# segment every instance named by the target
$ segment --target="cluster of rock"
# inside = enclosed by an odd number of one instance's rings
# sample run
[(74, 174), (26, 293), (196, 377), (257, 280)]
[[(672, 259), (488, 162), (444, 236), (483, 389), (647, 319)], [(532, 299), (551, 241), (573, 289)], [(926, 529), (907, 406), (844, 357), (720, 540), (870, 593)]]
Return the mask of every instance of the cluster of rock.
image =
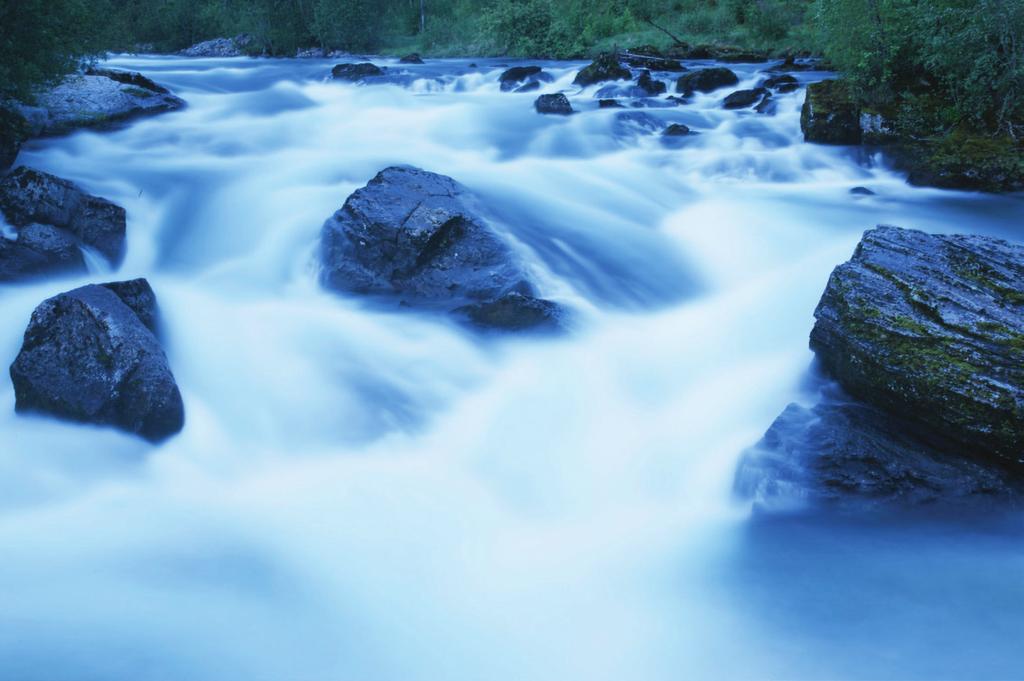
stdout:
[(113, 267), (119, 266), (124, 255), (126, 220), (124, 209), (104, 199), (90, 195), (71, 182), (52, 175), (21, 166), (0, 182), (0, 208), (8, 224), (14, 231), (14, 239), (0, 234), (0, 281), (13, 281), (41, 275), (86, 270), (82, 249), (87, 248), (99, 253)]
[(893, 227), (880, 227), (866, 233), (851, 260), (835, 269), (817, 309), (810, 343), (823, 370), (842, 387), (826, 389), (821, 403), (810, 409), (791, 404), (741, 465), (736, 482), (740, 491), (770, 506), (784, 507), (799, 503), (857, 509), (873, 506), (918, 505), (927, 503), (1020, 505), (1024, 499), (1024, 246), (982, 236), (939, 236)]
[[(153, 441), (161, 441), (183, 428), (184, 411), (180, 393), (158, 340), (156, 297), (146, 280), (139, 280), (81, 287), (45, 300), (33, 312), (19, 354), (10, 369), (18, 412), (43, 413), (78, 422), (114, 426)], [(70, 181), (26, 167), (20, 167), (0, 178), (0, 208), (5, 226), (0, 234), (0, 281), (7, 282), (86, 271), (86, 251), (104, 259), (111, 268), (119, 266), (125, 255), (126, 211), (120, 206), (88, 193)], [(0, 175), (16, 161), (21, 142), (32, 136), (64, 134), (74, 129), (107, 125), (139, 116), (181, 108), (185, 103), (140, 73), (94, 67), (81, 74), (69, 76), (52, 89), (39, 92), (32, 107), (14, 102), (0, 109)]]
[(554, 328), (560, 325), (564, 313), (557, 304), (536, 297), (536, 283), (508, 236), (483, 214), (474, 197), (452, 178), (409, 167), (391, 167), (384, 170), (346, 200), (345, 204), (324, 224), (321, 234), (321, 280), (325, 287), (338, 291), (397, 299), (406, 305), (447, 311), (483, 327), (511, 330)]
[(216, 38), (198, 43), (179, 52), (181, 56), (214, 58), (243, 56), (252, 52), (255, 46), (255, 37), (249, 34), (241, 34), (233, 38)]

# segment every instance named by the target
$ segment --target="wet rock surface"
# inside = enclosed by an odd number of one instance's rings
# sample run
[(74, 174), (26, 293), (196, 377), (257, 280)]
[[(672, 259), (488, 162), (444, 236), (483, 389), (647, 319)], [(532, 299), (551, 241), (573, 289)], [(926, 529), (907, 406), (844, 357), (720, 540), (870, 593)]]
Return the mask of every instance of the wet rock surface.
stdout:
[(725, 98), (723, 102), (723, 107), (727, 109), (735, 109), (748, 108), (765, 101), (771, 97), (770, 91), (765, 88), (754, 88), (756, 89), (740, 90), (732, 93)]
[(842, 387), (829, 387), (815, 408), (791, 405), (745, 458), (737, 477), (737, 491), (771, 505), (822, 504), (851, 508), (931, 504), (997, 504), (1005, 508), (1020, 506), (1024, 484), (1024, 246), (986, 237), (933, 235), (894, 227), (880, 227), (866, 232), (851, 260), (835, 269), (817, 309), (810, 342), (822, 369)]
[(745, 454), (736, 473), (735, 490), (740, 496), (753, 500), (763, 510), (784, 511), (820, 507), (859, 512), (870, 509), (893, 509), (934, 505), (1011, 508), (1024, 508), (1024, 483), (998, 467), (979, 463), (925, 443), (913, 424), (844, 395), (838, 388), (831, 388), (812, 409), (791, 403), (772, 425), (762, 440)]
[(574, 80), (575, 85), (586, 86), (601, 82), (619, 80), (628, 80), (632, 78), (631, 72), (621, 64), (617, 56), (611, 53), (606, 53), (599, 56), (589, 65), (580, 70)]
[(33, 136), (61, 135), (76, 129), (111, 127), (135, 118), (177, 110), (185, 106), (185, 102), (141, 74), (107, 69), (94, 69), (92, 75), (69, 75), (55, 87), (38, 94), (33, 105), (20, 105), (20, 112), (27, 122), (28, 132)]
[(15, 239), (0, 236), (0, 280), (12, 280), (50, 272), (85, 269), (81, 247), (95, 249), (115, 267), (124, 257), (126, 220), (124, 209), (104, 199), (87, 194), (75, 184), (52, 175), (21, 166), (0, 183), (0, 209), (15, 232)]
[(216, 38), (198, 43), (179, 52), (181, 56), (214, 58), (227, 57), (236, 57), (245, 55), (254, 42), (254, 38), (247, 34), (242, 34), (233, 38)]
[(968, 455), (997, 458), (1024, 471), (1024, 246), (979, 236), (939, 236), (893, 227), (880, 227), (866, 233), (851, 260), (835, 269), (816, 312), (810, 343), (825, 368), (855, 397), (928, 427), (938, 438), (954, 442)]
[(847, 86), (840, 81), (831, 80), (810, 84), (807, 89), (806, 97), (801, 113), (801, 126), (806, 141), (825, 144), (846, 145), (856, 145), (862, 142), (862, 132), (860, 124), (860, 108), (852, 101)]
[(569, 100), (564, 94), (559, 93), (557, 94), (548, 94), (539, 96), (535, 101), (534, 105), (537, 112), (543, 114), (568, 115), (573, 113), (573, 109)]
[[(158, 339), (134, 310), (141, 310), (146, 318), (156, 319), (155, 298), (145, 279), (103, 286), (91, 285), (60, 294), (41, 303), (32, 314), (21, 349), (10, 370), (15, 391), (17, 412), (42, 413), (77, 422), (114, 426), (152, 441), (160, 441), (180, 431), (184, 423), (184, 409), (179, 390)], [(118, 296), (118, 292), (130, 293), (127, 302)]]
[(537, 89), (544, 83), (553, 81), (552, 77), (537, 66), (522, 66), (508, 69), (499, 76), (500, 88), (503, 92), (515, 91), (520, 92), (526, 92)]
[[(495, 229), (491, 221), (484, 216), (474, 197), (452, 178), (409, 167), (386, 168), (348, 198), (343, 208), (324, 224), (321, 235), (322, 284), (331, 289), (355, 293), (398, 296), (411, 305), (437, 308), (438, 304), (453, 310), (474, 304), (483, 306), (462, 311), (480, 325), (490, 320), (508, 328), (510, 316), (525, 320), (533, 303), (527, 304), (513, 297), (496, 306), (487, 306), (513, 294), (534, 301), (534, 280), (504, 234)], [(535, 315), (537, 323), (544, 321)]]
[(13, 165), (20, 151), (21, 145), (28, 134), (28, 125), (23, 116), (11, 107), (0, 105), (0, 175)]
[(362, 82), (369, 78), (385, 76), (386, 70), (366, 61), (361, 63), (352, 63), (335, 65), (332, 70), (332, 79), (352, 82)]
[(739, 80), (738, 76), (730, 69), (723, 67), (713, 67), (692, 71), (685, 74), (677, 79), (676, 88), (678, 93), (689, 94), (696, 92), (707, 93), (725, 87), (737, 84)]

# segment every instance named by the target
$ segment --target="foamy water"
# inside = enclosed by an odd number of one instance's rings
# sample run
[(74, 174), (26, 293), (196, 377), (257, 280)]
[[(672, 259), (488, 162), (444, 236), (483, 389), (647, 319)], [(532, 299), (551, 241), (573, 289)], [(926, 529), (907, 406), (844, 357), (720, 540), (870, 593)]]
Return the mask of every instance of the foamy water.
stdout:
[[(803, 144), (798, 124), (802, 92), (778, 96), (774, 115), (721, 110), (725, 89), (678, 107), (636, 109), (663, 123), (681, 121), (699, 133), (672, 146), (595, 102), (599, 85), (582, 91), (570, 84), (580, 63), (546, 63), (555, 80), (540, 92), (566, 91), (579, 113), (568, 118), (537, 115), (531, 94), (500, 93), (497, 80), (505, 62), (453, 60), (406, 68), (396, 84), (361, 86), (326, 81), (332, 61), (118, 57), (109, 65), (140, 70), (185, 98), (189, 108), (113, 131), (32, 142), (18, 161), (68, 178), (128, 209), (128, 254), (119, 271), (0, 288), (0, 360), (13, 362), (32, 308), (48, 296), (88, 282), (146, 276), (158, 295), (169, 359), (186, 403), (185, 431), (158, 447), (113, 431), (15, 414), (11, 382), (0, 381), (0, 675), (18, 681), (149, 680), (516, 681), (810, 678), (1022, 678), (1017, 644), (1024, 626), (1024, 552), (1020, 525), (755, 520), (730, 493), (736, 462), (789, 402), (814, 399), (807, 335), (830, 269), (849, 257), (862, 231), (879, 223), (1019, 238), (1023, 200), (914, 188), (866, 152)], [(378, 170), (406, 163), (454, 177), (479, 195), (534, 267), (544, 295), (574, 310), (571, 332), (559, 339), (480, 338), (435, 315), (384, 309), (318, 288), (315, 255), (321, 223)], [(741, 88), (756, 84), (758, 66), (740, 65)], [(851, 197), (853, 186), (868, 186), (876, 196)]]

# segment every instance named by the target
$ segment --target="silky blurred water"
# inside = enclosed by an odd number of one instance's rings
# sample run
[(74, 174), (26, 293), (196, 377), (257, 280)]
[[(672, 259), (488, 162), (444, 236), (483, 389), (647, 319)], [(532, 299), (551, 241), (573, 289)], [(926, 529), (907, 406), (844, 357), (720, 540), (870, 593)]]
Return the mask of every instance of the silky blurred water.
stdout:
[[(1024, 529), (1018, 519), (763, 519), (730, 495), (735, 463), (789, 402), (814, 399), (807, 335), (830, 269), (849, 257), (862, 231), (878, 223), (1021, 238), (1023, 199), (913, 188), (868, 152), (803, 144), (798, 125), (803, 92), (777, 96), (773, 115), (721, 110), (722, 92), (697, 96), (685, 106), (636, 108), (655, 121), (597, 108), (597, 86), (582, 90), (570, 84), (581, 63), (544, 63), (555, 79), (540, 92), (566, 91), (579, 113), (569, 117), (539, 116), (531, 94), (501, 93), (496, 80), (506, 62), (451, 60), (395, 68), (394, 83), (360, 87), (325, 80), (333, 61), (117, 57), (109, 65), (142, 71), (186, 99), (187, 109), (109, 131), (31, 142), (18, 161), (68, 178), (128, 209), (128, 255), (120, 270), (0, 288), (0, 361), (13, 362), (31, 311), (44, 298), (87, 282), (147, 276), (159, 297), (167, 354), (186, 402), (186, 429), (159, 447), (113, 431), (15, 414), (11, 382), (0, 381), (0, 678), (16, 681), (351, 680), (1001, 679), (1024, 678), (1019, 642), (1024, 625)], [(314, 255), (320, 226), (351, 192), (391, 164), (410, 164), (452, 176), (473, 190), (513, 237), (538, 274), (543, 294), (573, 309), (573, 329), (559, 339), (481, 338), (435, 315), (381, 308), (318, 288)], [(649, 127), (681, 121), (698, 133), (668, 146)], [(764, 65), (738, 65), (742, 87), (755, 84)], [(867, 186), (876, 196), (851, 196), (853, 186)]]

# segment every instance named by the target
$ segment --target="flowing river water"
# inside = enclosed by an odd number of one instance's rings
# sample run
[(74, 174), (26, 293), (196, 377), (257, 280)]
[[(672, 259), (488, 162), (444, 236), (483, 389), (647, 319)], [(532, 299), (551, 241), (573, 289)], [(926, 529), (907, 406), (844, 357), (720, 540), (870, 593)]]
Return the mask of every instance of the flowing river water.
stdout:
[[(31, 311), (43, 298), (88, 282), (146, 276), (160, 299), (165, 347), (186, 403), (186, 429), (157, 448), (116, 431), (15, 414), (12, 384), (0, 381), (0, 678), (16, 681), (322, 681), (800, 679), (1024, 679), (1024, 533), (1020, 521), (763, 519), (731, 494), (736, 463), (790, 401), (813, 402), (817, 382), (807, 344), (813, 311), (832, 268), (849, 257), (863, 230), (881, 224), (1022, 238), (1023, 199), (914, 188), (868, 151), (803, 144), (798, 121), (804, 91), (777, 96), (774, 114), (722, 110), (725, 89), (674, 107), (598, 111), (595, 91), (570, 85), (581, 63), (545, 63), (555, 80), (541, 92), (567, 91), (578, 113), (568, 117), (537, 115), (531, 94), (501, 93), (496, 80), (506, 62), (449, 60), (407, 67), (397, 83), (359, 86), (325, 80), (333, 61), (114, 57), (109, 65), (142, 71), (186, 99), (188, 108), (116, 130), (34, 141), (18, 161), (67, 178), (128, 209), (128, 253), (119, 271), (0, 288), (0, 364), (13, 362)], [(377, 307), (318, 287), (315, 257), (320, 226), (354, 189), (394, 163), (450, 175), (473, 190), (511, 232), (538, 273), (543, 294), (572, 308), (572, 331), (561, 338), (480, 337), (435, 315)], [(683, 122), (699, 134), (665, 145), (654, 123)], [(764, 65), (738, 65), (742, 88), (755, 84)], [(875, 196), (850, 195), (854, 186), (870, 187)]]

